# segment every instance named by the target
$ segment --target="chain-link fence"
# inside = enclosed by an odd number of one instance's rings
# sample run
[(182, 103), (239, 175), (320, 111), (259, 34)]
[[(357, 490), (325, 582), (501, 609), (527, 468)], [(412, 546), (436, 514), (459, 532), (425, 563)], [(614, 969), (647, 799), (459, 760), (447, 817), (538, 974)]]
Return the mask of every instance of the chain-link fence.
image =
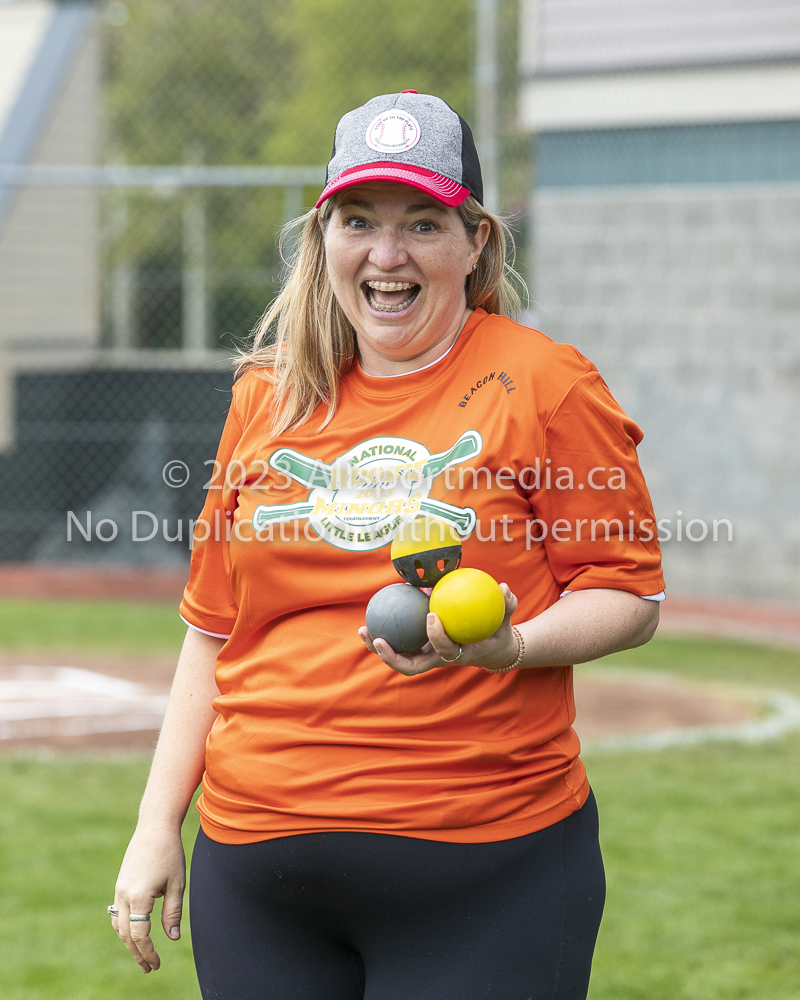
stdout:
[(516, 131), (518, 0), (452, 0), (362, 4), (352, 0), (131, 0), (100, 3), (13, 0), (0, 6), (0, 44), (15, 31), (14, 88), (0, 98), (0, 358), (0, 560), (180, 563), (187, 559), (189, 519), (196, 516), (230, 396), (232, 349), (244, 342), (279, 287), (282, 269), (275, 242), (281, 225), (312, 205), (322, 185), (335, 123), (342, 114), (375, 95), (411, 88), (440, 95), (472, 123), (483, 156), (488, 204), (512, 217), (525, 266), (525, 209), (530, 187), (530, 142)]

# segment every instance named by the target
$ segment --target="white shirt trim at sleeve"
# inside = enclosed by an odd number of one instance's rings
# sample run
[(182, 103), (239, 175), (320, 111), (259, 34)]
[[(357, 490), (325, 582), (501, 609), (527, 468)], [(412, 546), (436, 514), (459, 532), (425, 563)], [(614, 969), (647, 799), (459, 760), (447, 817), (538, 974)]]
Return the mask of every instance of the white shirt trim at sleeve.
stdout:
[(226, 634), (214, 633), (200, 628), (194, 625), (179, 614), (179, 616), (184, 623), (189, 627), (199, 632), (208, 636), (223, 639), (229, 639), (231, 634)]
[[(637, 596), (641, 596), (641, 599), (658, 602), (664, 601), (666, 598), (666, 592), (662, 590), (661, 592), (653, 595), (635, 595)], [(560, 596), (561, 597), (565, 596), (573, 591), (567, 589), (562, 592)], [(586, 589), (592, 589), (591, 587)]]

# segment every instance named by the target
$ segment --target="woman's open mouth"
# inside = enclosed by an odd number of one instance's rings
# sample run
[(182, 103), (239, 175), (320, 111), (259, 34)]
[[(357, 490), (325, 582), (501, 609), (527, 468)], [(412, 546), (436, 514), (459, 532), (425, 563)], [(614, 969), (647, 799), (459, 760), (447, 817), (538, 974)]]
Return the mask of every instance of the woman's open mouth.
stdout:
[(414, 282), (396, 281), (383, 281), (367, 280), (362, 286), (369, 305), (373, 310), (383, 313), (399, 313), (409, 308), (415, 300), (421, 287)]

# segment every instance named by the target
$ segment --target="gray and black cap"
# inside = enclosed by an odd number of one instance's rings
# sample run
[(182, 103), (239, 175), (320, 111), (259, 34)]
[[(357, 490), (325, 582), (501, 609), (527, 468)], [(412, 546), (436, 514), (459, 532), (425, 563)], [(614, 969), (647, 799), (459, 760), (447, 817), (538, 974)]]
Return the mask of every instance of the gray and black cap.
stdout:
[(326, 185), (317, 203), (317, 208), (335, 192), (354, 185), (380, 180), (407, 184), (424, 191), (446, 205), (459, 206), (471, 194), (482, 204), (483, 191), (480, 165), (472, 133), (466, 122), (445, 102), (439, 98), (409, 90), (402, 93), (378, 96), (343, 116), (337, 125), (332, 156), (327, 169)]

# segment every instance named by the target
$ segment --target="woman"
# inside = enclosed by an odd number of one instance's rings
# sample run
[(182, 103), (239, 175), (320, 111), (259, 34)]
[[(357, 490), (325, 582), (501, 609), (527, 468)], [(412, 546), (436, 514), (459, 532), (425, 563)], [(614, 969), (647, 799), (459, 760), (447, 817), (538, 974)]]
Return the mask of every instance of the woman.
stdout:
[[(339, 121), (326, 189), (307, 217), (288, 281), (244, 359), (194, 548), (181, 614), (189, 627), (135, 832), (119, 872), (112, 924), (145, 973), (160, 965), (149, 934), (154, 898), (163, 895), (162, 924), (169, 937), (178, 938), (184, 880), (180, 826), (200, 778), (202, 826), (192, 860), (192, 934), (203, 997), (403, 1000), (584, 998), (605, 893), (596, 814), (574, 734), (571, 665), (648, 641), (655, 629), (662, 582), (649, 498), (635, 456), (641, 433), (617, 406), (594, 367), (575, 351), (500, 315), (514, 306), (501, 223), (483, 209), (479, 164), (468, 126), (438, 98), (409, 92), (375, 98)], [(363, 627), (365, 605), (376, 590), (398, 581), (387, 551), (393, 536), (419, 516), (443, 521), (463, 538), (463, 562), (502, 579), (507, 615), (494, 636), (464, 648), (450, 640), (435, 614), (428, 617), (429, 644), (417, 655), (401, 656)]]

